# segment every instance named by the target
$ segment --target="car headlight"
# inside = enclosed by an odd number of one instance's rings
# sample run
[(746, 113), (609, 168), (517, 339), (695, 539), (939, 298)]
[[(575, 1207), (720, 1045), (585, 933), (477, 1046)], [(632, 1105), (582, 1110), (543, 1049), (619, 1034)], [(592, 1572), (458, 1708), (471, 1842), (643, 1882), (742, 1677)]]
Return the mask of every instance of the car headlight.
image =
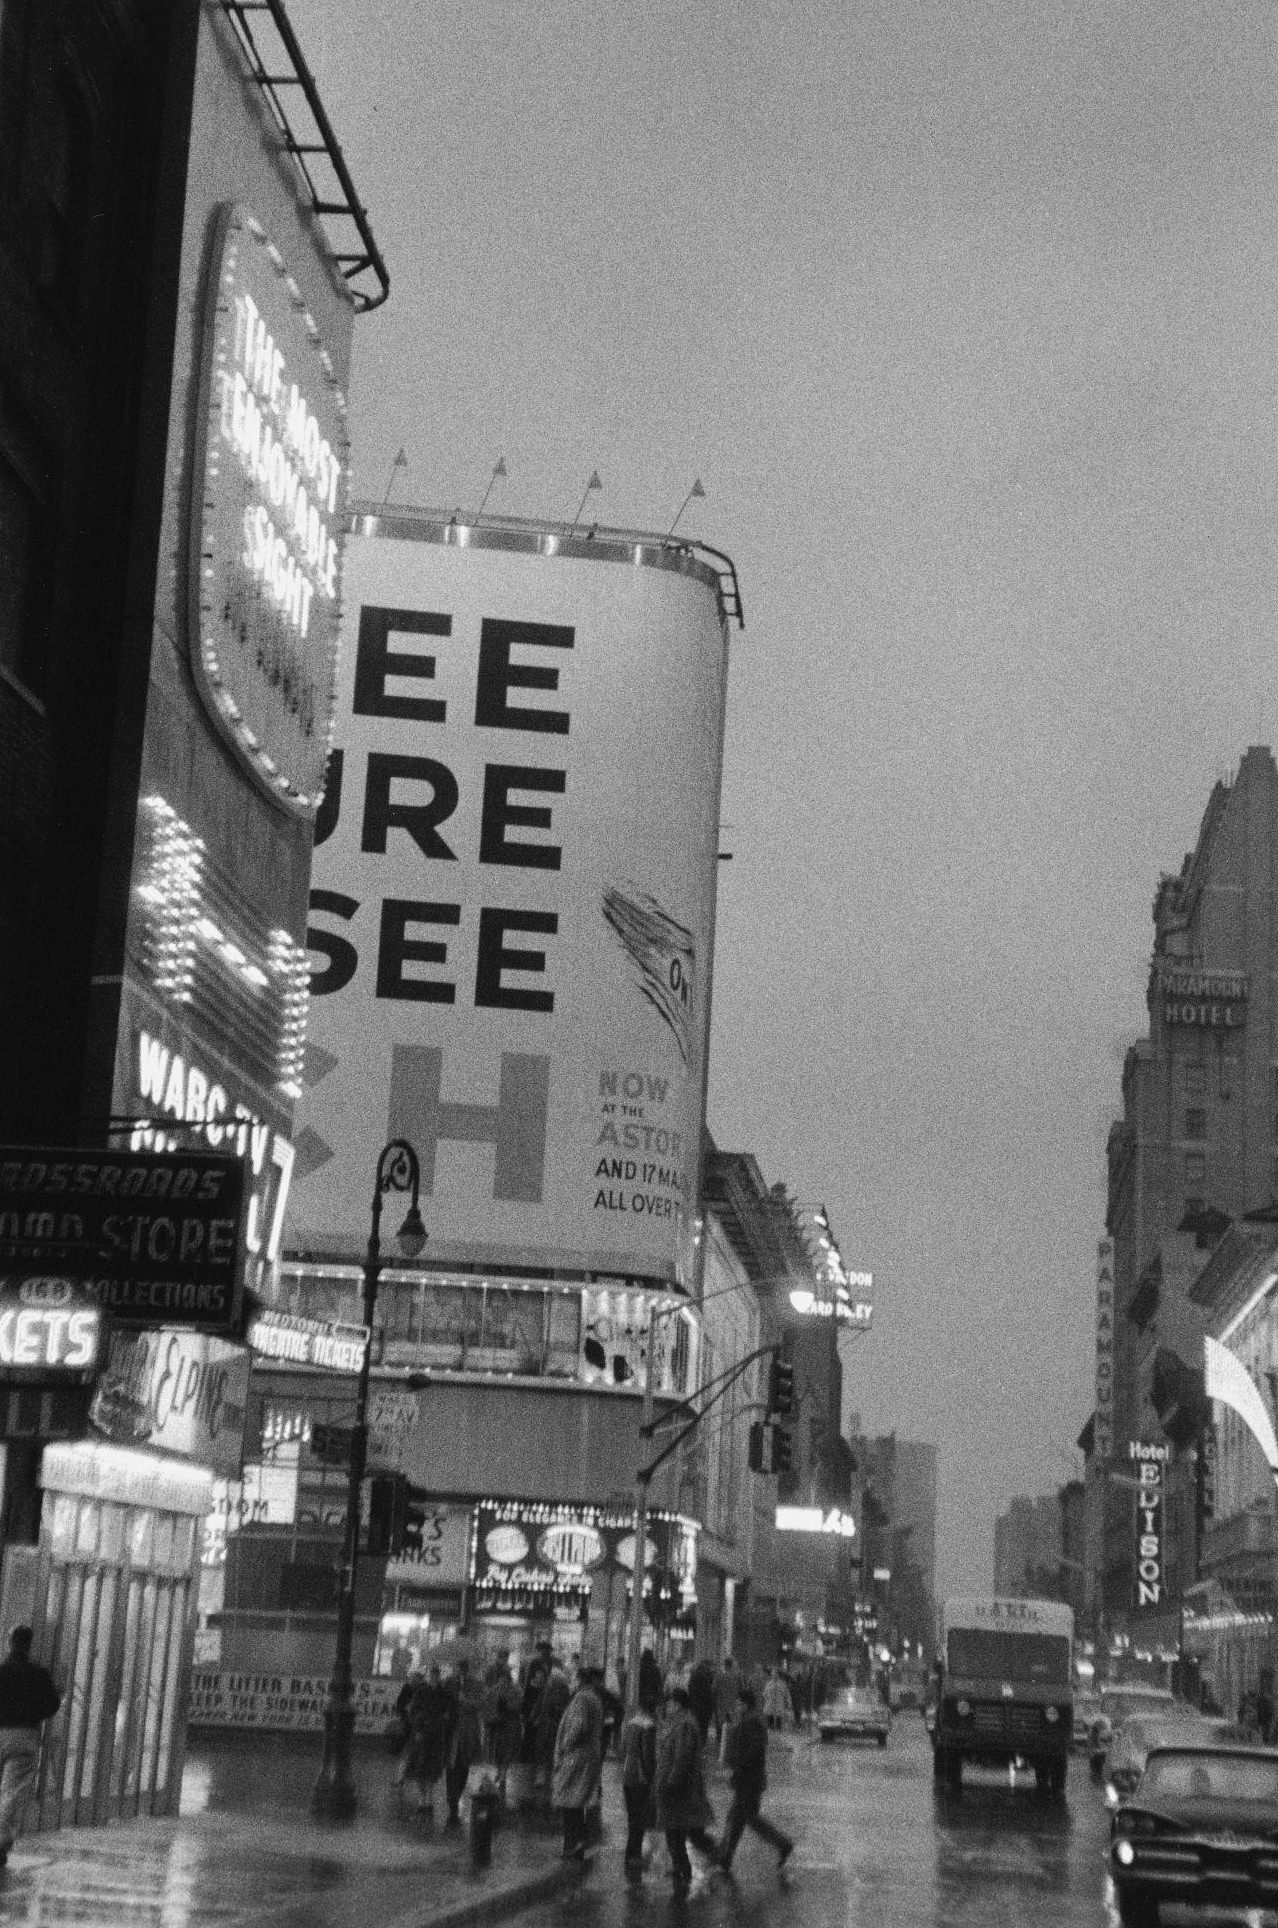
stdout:
[(1056, 1724), (1059, 1720), (1060, 1716), (1059, 1709), (1053, 1705), (1048, 1705), (1045, 1710), (1045, 1719), (1050, 1724)]
[(971, 1704), (966, 1698), (961, 1698), (956, 1702), (955, 1711), (959, 1719), (965, 1719), (969, 1717), (972, 1711)]
[(1131, 1867), (1135, 1859), (1135, 1850), (1130, 1840), (1121, 1837), (1114, 1847), (1114, 1856), (1119, 1865), (1125, 1867)]

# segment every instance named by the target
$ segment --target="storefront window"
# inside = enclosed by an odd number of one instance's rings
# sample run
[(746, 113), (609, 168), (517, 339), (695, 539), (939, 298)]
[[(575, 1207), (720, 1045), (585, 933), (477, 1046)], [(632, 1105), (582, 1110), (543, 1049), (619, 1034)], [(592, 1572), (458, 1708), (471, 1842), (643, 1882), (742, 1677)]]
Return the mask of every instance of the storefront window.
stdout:
[[(391, 1270), (383, 1275), (378, 1296), (373, 1360), (381, 1365), (533, 1378), (549, 1376), (636, 1393), (643, 1387), (652, 1299), (650, 1291), (627, 1279), (601, 1280), (589, 1285), (450, 1276), (409, 1279)], [(697, 1329), (690, 1316), (664, 1315), (657, 1322), (656, 1390), (684, 1397), (697, 1378)], [(300, 1269), (287, 1274), (290, 1309), (310, 1318), (358, 1320), (357, 1283), (353, 1271), (348, 1289), (340, 1276)], [(275, 1420), (281, 1438), (288, 1436), (287, 1420), (280, 1414)]]
[(540, 1373), (544, 1338), (545, 1294), (491, 1285), (486, 1288), (481, 1350), (491, 1369), (526, 1375)]
[(552, 1292), (549, 1296), (549, 1312), (546, 1372), (552, 1376), (576, 1377), (578, 1370), (581, 1311), (580, 1296)]

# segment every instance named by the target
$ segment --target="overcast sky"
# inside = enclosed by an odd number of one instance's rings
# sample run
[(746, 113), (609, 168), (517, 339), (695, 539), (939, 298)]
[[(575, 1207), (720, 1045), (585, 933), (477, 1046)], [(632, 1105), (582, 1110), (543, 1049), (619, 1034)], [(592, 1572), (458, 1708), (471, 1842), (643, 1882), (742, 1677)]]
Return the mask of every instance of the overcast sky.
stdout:
[(1212, 782), (1274, 733), (1277, 162), (1272, 3), (815, 0), (569, 5), (560, 0), (288, 0), (392, 275), (390, 304), (357, 325), (352, 403), (357, 493), (381, 497), (402, 443), (397, 500), (474, 507), (500, 454), (509, 466), (491, 508), (571, 519), (592, 468), (605, 482), (590, 511), (602, 522), (666, 528), (696, 475), (707, 491), (680, 523), (736, 559), (748, 623), (732, 654), (709, 1113), (720, 1146), (754, 1151), (767, 1177), (828, 1205), (846, 1259), (875, 1272), (875, 1333), (846, 1344), (851, 1400), (870, 1429), (935, 1440), (940, 1450), (939, 1588), (989, 1587), (993, 1516), (1014, 1492), (1047, 1491), (1069, 1475), (1091, 1400), (1095, 1247), (1104, 1216), (1104, 1135), (1118, 1107), (1122, 1051), (1143, 1027), (1154, 883), (1191, 848)]

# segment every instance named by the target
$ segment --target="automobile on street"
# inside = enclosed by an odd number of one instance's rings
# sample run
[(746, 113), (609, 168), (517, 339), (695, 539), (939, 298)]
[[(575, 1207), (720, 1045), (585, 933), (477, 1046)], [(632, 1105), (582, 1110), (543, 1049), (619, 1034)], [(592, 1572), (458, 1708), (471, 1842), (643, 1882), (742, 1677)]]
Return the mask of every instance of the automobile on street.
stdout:
[(1256, 1748), (1182, 1747), (1153, 1748), (1133, 1792), (1114, 1813), (1109, 1858), (1119, 1917), (1125, 1928), (1154, 1928), (1163, 1902), (1227, 1907), (1234, 1911), (1278, 1907), (1278, 1752)]
[(874, 1739), (881, 1747), (886, 1746), (892, 1722), (891, 1711), (874, 1688), (850, 1686), (839, 1689), (822, 1707), (818, 1717), (818, 1730), (822, 1741), (841, 1739)]

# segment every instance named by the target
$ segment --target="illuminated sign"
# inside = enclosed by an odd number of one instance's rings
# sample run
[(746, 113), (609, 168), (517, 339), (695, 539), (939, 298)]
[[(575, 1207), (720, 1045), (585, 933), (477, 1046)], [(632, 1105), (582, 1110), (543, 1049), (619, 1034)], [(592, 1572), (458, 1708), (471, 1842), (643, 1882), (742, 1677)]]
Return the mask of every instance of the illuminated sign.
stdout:
[(775, 1516), (776, 1530), (814, 1533), (851, 1539), (856, 1535), (855, 1518), (839, 1509), (790, 1505), (777, 1505)]
[(0, 1263), (49, 1262), (78, 1282), (118, 1321), (152, 1324), (158, 1321), (215, 1330), (237, 1329), (240, 1322), (244, 1252), (245, 1174), (241, 1160), (227, 1155), (22, 1148), (0, 1149)]
[(360, 1371), (368, 1345), (369, 1334), (366, 1327), (319, 1321), (267, 1308), (256, 1316), (249, 1326), (247, 1337), (250, 1350), (258, 1356), (287, 1364), (356, 1375)]
[(138, 850), (131, 941), (152, 988), (185, 1026), (197, 1020), (215, 1037), (235, 1039), (239, 1060), (261, 1082), (289, 1100), (300, 1095), (309, 997), (309, 966), (306, 951), (283, 929), (254, 916), (239, 899), (234, 879), (215, 860), (204, 841), (159, 794), (142, 797), (138, 817)]
[(1170, 1026), (1222, 1029), (1239, 1028), (1245, 1023), (1249, 986), (1248, 974), (1232, 971), (1200, 971), (1170, 968), (1164, 963), (1159, 972), (1159, 986), (1164, 1002), (1164, 1022)]
[[(496, 1603), (507, 1604), (539, 1594), (579, 1598), (589, 1596), (595, 1571), (634, 1572), (633, 1522), (627, 1511), (504, 1501), (478, 1507), (472, 1579)], [(645, 1591), (663, 1576), (685, 1605), (695, 1600), (696, 1526), (675, 1516), (649, 1514)]]
[(1137, 1538), (1137, 1557), (1135, 1603), (1138, 1608), (1157, 1607), (1161, 1604), (1164, 1578), (1163, 1534), (1163, 1470), (1170, 1457), (1170, 1447), (1130, 1441), (1128, 1454), (1137, 1464), (1136, 1524)]
[(136, 1123), (130, 1139), (131, 1149), (174, 1150), (191, 1139), (189, 1130), (171, 1138), (161, 1127), (165, 1117), (197, 1130), (213, 1151), (230, 1152), (249, 1163), (250, 1185), (244, 1232), (246, 1256), (273, 1264), (278, 1260), (294, 1156), (293, 1146), (285, 1136), (252, 1114), (242, 1101), (232, 1099), (224, 1083), (201, 1064), (143, 1029), (135, 1033), (134, 1098), (150, 1115)]
[(583, 1572), (599, 1564), (605, 1555), (605, 1542), (599, 1531), (591, 1525), (568, 1522), (559, 1522), (545, 1529), (538, 1539), (538, 1553), (562, 1574)]
[(197, 683), (216, 723), (273, 801), (297, 814), (314, 815), (322, 796), (332, 729), (347, 455), (346, 404), (320, 333), (279, 250), (247, 207), (237, 204), (220, 209), (212, 254), (192, 514), (190, 577), (191, 648)]
[(0, 1383), (17, 1380), (71, 1380), (83, 1383), (92, 1376), (98, 1364), (102, 1331), (102, 1310), (71, 1279), (51, 1276), (31, 1276), (17, 1280), (0, 1281)]
[[(859, 1329), (868, 1330), (872, 1324), (873, 1305), (867, 1300), (853, 1301), (841, 1285), (832, 1300), (819, 1296), (805, 1288), (797, 1288), (789, 1293), (791, 1307), (804, 1316), (833, 1318), (841, 1323), (846, 1323)], [(858, 1275), (868, 1282), (872, 1282), (871, 1274)]]
[(1098, 1240), (1097, 1257), (1095, 1391), (1093, 1438), (1093, 1454), (1099, 1460), (1107, 1460), (1112, 1454), (1113, 1438), (1114, 1246), (1112, 1238)]

